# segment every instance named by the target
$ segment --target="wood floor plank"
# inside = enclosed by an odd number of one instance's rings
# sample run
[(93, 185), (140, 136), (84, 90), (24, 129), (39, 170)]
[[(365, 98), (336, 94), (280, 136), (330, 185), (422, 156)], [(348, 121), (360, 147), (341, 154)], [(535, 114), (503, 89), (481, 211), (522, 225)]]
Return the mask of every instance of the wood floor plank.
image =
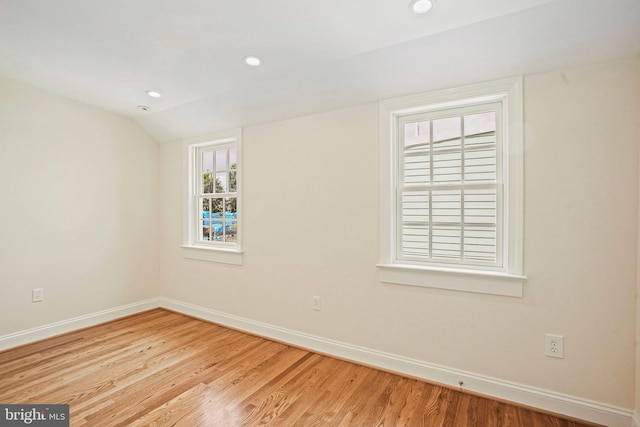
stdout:
[(69, 403), (71, 426), (259, 426), (483, 426), (581, 427), (593, 425), (566, 419), (446, 388), (318, 354), (161, 309), (155, 309), (107, 323), (5, 351), (0, 353), (0, 403)]
[[(180, 347), (181, 340), (196, 339), (203, 337), (203, 333), (196, 330), (182, 336), (180, 340), (176, 339), (165, 342), (149, 337), (147, 333), (138, 334), (135, 341), (128, 344), (120, 339), (121, 344), (114, 346), (107, 345), (91, 346), (86, 351), (74, 352), (73, 356), (67, 355), (64, 359), (67, 363), (61, 365), (54, 360), (44, 365), (38, 364), (38, 378), (32, 380), (30, 388), (18, 387), (14, 389), (14, 395), (10, 397), (21, 402), (27, 399), (38, 401), (45, 397), (57, 400), (67, 395), (67, 390), (71, 389), (79, 391), (69, 403), (75, 403), (80, 396), (84, 397), (93, 393), (103, 393), (115, 387), (118, 382), (130, 377), (138, 379), (145, 378), (157, 364), (155, 358), (168, 358), (174, 363), (179, 363), (184, 356), (184, 348)], [(177, 330), (182, 332), (185, 326), (179, 326)], [(93, 349), (103, 349), (99, 352), (92, 352)], [(143, 356), (145, 361), (144, 366), (140, 362)]]
[[(307, 369), (301, 365), (293, 377), (273, 393), (274, 398), (271, 405), (279, 409), (271, 412), (268, 417), (263, 417), (261, 422), (269, 421), (276, 425), (306, 425), (311, 424), (309, 419), (315, 408), (322, 405), (319, 397), (327, 394), (336, 378), (342, 375), (334, 373), (333, 359), (314, 354), (310, 361), (314, 364)], [(254, 399), (257, 406), (261, 397), (256, 395)]]
[[(316, 395), (311, 397), (312, 401), (300, 418), (300, 425), (317, 426), (324, 426), (333, 423), (337, 424), (337, 420), (339, 415), (348, 404), (364, 380), (370, 369), (359, 365), (346, 362), (337, 372), (332, 367), (328, 375), (331, 375), (337, 380), (333, 381), (328, 381), (326, 388), (314, 394)], [(282, 425), (286, 425), (286, 419), (284, 419)], [(296, 425), (294, 422), (289, 425)], [(318, 408), (324, 408), (319, 411)]]

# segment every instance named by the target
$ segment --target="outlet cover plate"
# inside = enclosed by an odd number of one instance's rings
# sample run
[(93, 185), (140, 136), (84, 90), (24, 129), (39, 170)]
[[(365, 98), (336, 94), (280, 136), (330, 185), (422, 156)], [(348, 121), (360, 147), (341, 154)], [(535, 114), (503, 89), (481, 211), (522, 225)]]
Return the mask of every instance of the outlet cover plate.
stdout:
[(564, 358), (564, 338), (562, 335), (550, 334), (545, 334), (545, 356), (557, 358)]
[(43, 301), (44, 298), (43, 293), (43, 288), (34, 288), (32, 291), (32, 302), (39, 302)]

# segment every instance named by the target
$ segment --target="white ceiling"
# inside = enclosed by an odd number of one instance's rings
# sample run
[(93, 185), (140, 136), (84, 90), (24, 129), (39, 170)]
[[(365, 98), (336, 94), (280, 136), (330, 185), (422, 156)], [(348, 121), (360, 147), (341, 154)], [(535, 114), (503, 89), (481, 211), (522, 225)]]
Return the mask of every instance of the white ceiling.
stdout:
[[(405, 94), (519, 74), (541, 72), (640, 54), (640, 0), (437, 0), (434, 10), (428, 15), (413, 15), (406, 0), (0, 0), (0, 74), (133, 118), (158, 141), (165, 142), (225, 129), (287, 118)], [(254, 54), (263, 60), (263, 66), (254, 68), (244, 65), (242, 57)], [(163, 98), (151, 99), (144, 92), (153, 89), (163, 94)], [(149, 113), (137, 109), (140, 104), (151, 107)]]

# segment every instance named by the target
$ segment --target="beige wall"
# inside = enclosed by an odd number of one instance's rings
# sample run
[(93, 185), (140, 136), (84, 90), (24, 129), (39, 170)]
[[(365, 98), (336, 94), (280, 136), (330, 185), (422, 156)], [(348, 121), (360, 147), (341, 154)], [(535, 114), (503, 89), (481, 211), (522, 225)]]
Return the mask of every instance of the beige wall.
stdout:
[[(378, 151), (377, 104), (370, 104), (244, 129), (245, 264), (241, 267), (188, 260), (181, 258), (182, 146), (178, 143), (161, 146), (163, 207), (161, 223), (165, 232), (161, 256), (162, 295), (246, 318), (441, 365), (628, 408), (634, 408), (634, 358), (638, 207), (639, 84), (637, 59), (525, 77), (526, 152), (525, 157), (525, 269), (529, 279), (522, 299), (384, 284), (377, 281), (378, 233)], [(561, 360), (544, 357), (544, 334), (548, 332), (565, 336), (565, 358)], [(311, 310), (311, 297), (322, 297), (322, 312)]]
[[(640, 426), (640, 231), (638, 234), (638, 257), (636, 271), (637, 269), (636, 311), (636, 329), (635, 358), (636, 362), (635, 367), (635, 408), (634, 415), (636, 419), (635, 422)], [(640, 128), (640, 96), (637, 101), (638, 107), (638, 118), (639, 128)], [(640, 88), (640, 67), (637, 68), (637, 83)], [(640, 129), (639, 129), (638, 142), (640, 147)], [(639, 232), (640, 230), (640, 210), (638, 219), (639, 223)]]
[[(179, 247), (182, 238), (183, 154), (180, 142), (159, 146), (127, 119), (0, 77), (0, 336), (160, 295), (274, 325), (437, 364), (627, 408), (640, 407), (634, 392), (640, 360), (635, 354), (636, 329), (640, 329), (635, 296), (640, 286), (637, 270), (640, 116), (640, 60), (635, 59), (525, 77), (525, 272), (529, 276), (523, 299), (384, 284), (377, 281), (378, 233), (378, 115), (375, 103), (244, 129), (244, 205), (245, 259), (242, 267), (183, 259)], [(565, 360), (546, 358), (543, 353), (544, 332), (565, 335)], [(44, 287), (45, 302), (31, 303), (31, 288)], [(311, 297), (322, 297), (322, 311), (311, 310)]]
[[(531, 77), (525, 81), (526, 155), (525, 159), (526, 181), (526, 229), (525, 262), (529, 278), (528, 308), (532, 328), (564, 334), (566, 358), (562, 361), (544, 359), (532, 366), (531, 376), (539, 376), (538, 382), (545, 387), (633, 409), (634, 395), (635, 286), (637, 262), (638, 170), (638, 102), (640, 94), (637, 78), (638, 60), (630, 60)], [(530, 348), (537, 356), (539, 344)]]
[[(159, 291), (158, 276), (158, 151), (158, 145), (130, 120), (5, 78), (0, 79), (0, 335), (15, 332), (157, 296)], [(44, 287), (45, 301), (31, 303), (31, 289)]]

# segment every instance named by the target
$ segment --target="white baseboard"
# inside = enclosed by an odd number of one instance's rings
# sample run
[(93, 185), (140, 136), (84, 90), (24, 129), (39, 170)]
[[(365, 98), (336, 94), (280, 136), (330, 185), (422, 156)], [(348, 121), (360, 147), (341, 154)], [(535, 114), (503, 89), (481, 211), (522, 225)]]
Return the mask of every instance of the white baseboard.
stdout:
[(126, 305), (64, 320), (39, 327), (2, 336), (0, 336), (0, 351), (59, 335), (113, 320), (133, 314), (159, 307), (160, 305), (159, 299), (155, 298)]
[(210, 309), (166, 298), (160, 298), (160, 306), (164, 308), (219, 324), (311, 350), (394, 372), (457, 388), (461, 380), (465, 390), (535, 408), (612, 427), (640, 427), (630, 410), (555, 392), (493, 378), (421, 361), (328, 339), (299, 332), (236, 316)]
[(151, 299), (81, 316), (8, 335), (0, 336), (0, 351), (113, 320), (136, 313), (160, 307), (219, 324), (321, 353), (394, 372), (457, 388), (462, 380), (464, 390), (531, 407), (612, 427), (640, 427), (640, 414), (635, 414), (630, 410), (563, 394), (467, 372), (329, 339), (279, 327), (245, 318), (167, 298)]

